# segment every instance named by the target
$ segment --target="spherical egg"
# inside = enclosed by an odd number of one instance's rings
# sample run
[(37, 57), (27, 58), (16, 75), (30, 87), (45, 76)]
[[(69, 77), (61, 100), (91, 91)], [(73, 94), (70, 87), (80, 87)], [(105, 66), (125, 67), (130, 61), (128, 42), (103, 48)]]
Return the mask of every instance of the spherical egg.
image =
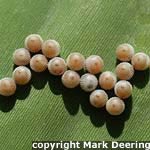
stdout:
[(134, 48), (129, 44), (126, 43), (119, 45), (116, 50), (116, 56), (118, 60), (123, 61), (130, 61), (131, 60), (133, 55), (134, 55)]
[(135, 70), (137, 70), (141, 71), (145, 70), (149, 67), (149, 63), (150, 59), (148, 55), (142, 52), (138, 52), (140, 53), (136, 53), (132, 58), (131, 62)]
[(60, 46), (58, 42), (54, 40), (48, 40), (44, 42), (42, 46), (42, 53), (48, 58), (52, 58), (58, 56), (60, 53)]
[(67, 67), (66, 63), (64, 59), (59, 57), (54, 57), (54, 58), (50, 60), (48, 64), (48, 68), (49, 72), (53, 75), (57, 75), (56, 76), (58, 75), (59, 76), (63, 74), (67, 69)]
[(125, 108), (125, 103), (123, 102), (124, 101), (117, 97), (113, 97), (109, 99), (106, 103), (106, 108), (107, 112), (111, 115), (116, 115), (114, 116), (122, 114), (124, 112)]
[(119, 64), (116, 66), (116, 74), (119, 79), (124, 80), (129, 80), (133, 77), (134, 73), (134, 69), (132, 65), (130, 63), (126, 62), (123, 62)]
[(40, 54), (37, 54), (33, 56), (30, 61), (30, 66), (33, 71), (38, 72), (42, 72), (46, 70), (47, 68), (48, 61), (46, 57), (44, 55)]
[(130, 84), (131, 83), (125, 80), (121, 80), (119, 81), (115, 84), (114, 91), (117, 96), (122, 99), (125, 99), (130, 97), (132, 93), (132, 85)]
[(71, 53), (67, 58), (67, 65), (69, 68), (70, 69), (76, 71), (82, 70), (84, 68), (85, 64), (85, 59), (83, 55), (77, 52), (73, 52), (75, 53)]
[(30, 35), (26, 37), (25, 42), (25, 48), (29, 50), (30, 52), (35, 53), (39, 52), (42, 48), (42, 45), (43, 41), (40, 35), (38, 34), (30, 34)]
[(15, 69), (13, 72), (13, 79), (15, 80), (16, 84), (20, 85), (24, 85), (28, 83), (29, 83), (29, 82), (31, 79), (31, 72), (27, 67), (23, 66), (20, 66), (16, 68)]
[(97, 89), (98, 90), (94, 90), (90, 95), (90, 101), (91, 105), (97, 108), (99, 108), (104, 107), (108, 99), (108, 97), (107, 93), (103, 90)]
[(5, 96), (10, 96), (14, 94), (16, 90), (16, 84), (14, 80), (14, 79), (6, 77), (6, 78), (1, 79), (0, 82), (0, 95)]
[(98, 84), (98, 80), (97, 80), (96, 76), (93, 75), (89, 73), (85, 73), (87, 74), (82, 75), (80, 81), (80, 85), (81, 89), (87, 92), (91, 92), (91, 91), (95, 90)]
[(78, 73), (72, 70), (66, 70), (68, 71), (64, 72), (64, 74), (63, 74), (61, 79), (64, 86), (68, 88), (74, 88), (78, 86), (80, 82), (80, 77)]
[(13, 60), (14, 64), (18, 65), (19, 66), (28, 65), (30, 62), (31, 57), (29, 51), (28, 50), (24, 48), (20, 48), (20, 49), (15, 50), (13, 54)]
[(87, 71), (92, 74), (97, 74), (101, 72), (102, 72), (104, 66), (104, 62), (102, 58), (100, 56), (96, 55), (92, 55), (88, 57), (85, 62), (85, 66)]
[(117, 79), (115, 74), (109, 71), (106, 71), (102, 73), (99, 78), (99, 84), (101, 88), (105, 90), (109, 90), (113, 89), (116, 83)]

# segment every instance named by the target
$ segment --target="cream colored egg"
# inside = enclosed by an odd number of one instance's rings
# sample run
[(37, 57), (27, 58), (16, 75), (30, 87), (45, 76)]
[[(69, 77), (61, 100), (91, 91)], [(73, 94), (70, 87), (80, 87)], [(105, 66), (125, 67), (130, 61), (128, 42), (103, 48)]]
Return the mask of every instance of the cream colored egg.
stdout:
[(115, 93), (119, 98), (124, 99), (129, 98), (132, 94), (132, 85), (130, 84), (131, 83), (125, 80), (121, 80), (117, 82), (114, 89)]
[(58, 75), (58, 76), (63, 74), (67, 69), (67, 67), (66, 63), (64, 59), (59, 57), (54, 57), (54, 58), (50, 60), (48, 64), (48, 68), (49, 72), (53, 75)]
[(149, 60), (150, 62), (149, 58), (150, 57), (146, 54), (142, 52), (138, 52), (140, 53), (136, 53), (132, 58), (131, 62), (135, 70), (137, 70), (141, 71), (146, 70), (149, 66)]
[(42, 48), (42, 45), (43, 41), (40, 35), (38, 34), (30, 34), (30, 35), (26, 37), (25, 42), (25, 48), (29, 50), (30, 52), (35, 53), (39, 52)]
[(31, 79), (31, 72), (27, 67), (23, 66), (20, 66), (16, 68), (13, 72), (13, 79), (15, 80), (16, 84), (20, 85), (24, 85), (28, 83), (29, 83), (29, 82)]
[(109, 99), (106, 103), (106, 108), (107, 112), (111, 115), (116, 115), (114, 116), (122, 114), (124, 112), (125, 108), (125, 103), (123, 102), (124, 101), (117, 97), (113, 97)]
[(102, 89), (109, 90), (113, 89), (116, 83), (117, 79), (115, 74), (109, 71), (106, 71), (102, 73), (99, 78), (99, 84)]
[(0, 82), (0, 95), (6, 96), (10, 96), (14, 94), (15, 94), (16, 89), (16, 85), (15, 81), (11, 78), (6, 77), (6, 78), (1, 79)]
[(98, 90), (93, 91), (90, 95), (90, 101), (91, 105), (97, 108), (99, 108), (104, 107), (108, 99), (108, 97), (107, 93), (103, 90), (98, 89)]
[(85, 59), (83, 55), (77, 52), (73, 52), (75, 53), (71, 53), (67, 58), (67, 65), (71, 70), (78, 71), (84, 68), (85, 64)]
[(74, 71), (70, 70), (67, 71), (63, 73), (65, 74), (63, 74), (61, 79), (64, 86), (68, 88), (74, 88), (78, 86), (80, 82), (80, 77), (78, 73)]
[(33, 56), (30, 61), (30, 66), (33, 71), (38, 72), (42, 72), (46, 70), (47, 68), (48, 61), (46, 57), (44, 55), (40, 54), (37, 54)]
[(60, 53), (60, 46), (58, 42), (54, 40), (48, 40), (44, 42), (42, 46), (42, 52), (46, 57), (51, 58), (58, 56)]
[(116, 50), (116, 55), (118, 60), (123, 61), (130, 61), (132, 57), (134, 54), (134, 48), (129, 44), (125, 43), (120, 45), (119, 45)]
[(28, 65), (30, 62), (31, 57), (29, 51), (28, 50), (24, 48), (20, 48), (20, 49), (15, 50), (13, 54), (13, 60), (14, 64), (18, 65), (19, 66)]
[(119, 64), (116, 66), (116, 74), (119, 79), (124, 80), (129, 80), (133, 77), (134, 73), (134, 69), (132, 65), (130, 63), (126, 62), (123, 62)]
[(85, 62), (85, 66), (87, 71), (92, 74), (97, 74), (101, 72), (102, 72), (104, 66), (104, 62), (102, 58), (100, 56), (96, 55), (92, 55), (88, 57)]
[(97, 80), (96, 76), (93, 75), (89, 73), (85, 73), (87, 74), (82, 75), (80, 81), (80, 85), (81, 89), (87, 92), (91, 92), (91, 91), (95, 90), (98, 84), (98, 80)]

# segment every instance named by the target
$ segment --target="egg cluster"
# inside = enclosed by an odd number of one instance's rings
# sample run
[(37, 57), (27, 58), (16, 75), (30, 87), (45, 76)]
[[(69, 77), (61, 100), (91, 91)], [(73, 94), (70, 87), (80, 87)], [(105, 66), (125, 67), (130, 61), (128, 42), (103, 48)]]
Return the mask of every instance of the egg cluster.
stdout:
[[(18, 66), (14, 70), (11, 78), (4, 78), (0, 80), (0, 94), (4, 96), (10, 96), (14, 94), (16, 90), (16, 85), (24, 85), (29, 83), (32, 75), (30, 69), (26, 66), (29, 65), (32, 70), (36, 72), (44, 72), (47, 68), (51, 75), (61, 76), (62, 84), (67, 88), (74, 88), (80, 85), (81, 89), (87, 92), (91, 92), (89, 98), (91, 105), (97, 108), (106, 107), (107, 112), (112, 115), (120, 115), (125, 109), (125, 105), (124, 101), (131, 96), (132, 92), (132, 86), (129, 81), (134, 75), (134, 71), (137, 70), (142, 71), (147, 69), (150, 65), (150, 59), (148, 55), (142, 52), (134, 54), (134, 48), (129, 44), (122, 44), (117, 47), (116, 51), (116, 55), (117, 59), (121, 61), (116, 67), (115, 73), (110, 71), (106, 71), (102, 72), (104, 67), (104, 61), (100, 56), (96, 55), (92, 55), (87, 58), (84, 57), (81, 53), (77, 52), (72, 53), (67, 57), (66, 62), (63, 58), (59, 57), (60, 53), (60, 46), (58, 42), (54, 40), (49, 40), (43, 41), (40, 35), (36, 34), (32, 34), (27, 36), (25, 40), (25, 48), (21, 48), (14, 51), (13, 56), (13, 63)], [(108, 98), (107, 91), (114, 89), (115, 97)], [(84, 74), (80, 76), (78, 71), (84, 70)], [(96, 74), (100, 74), (98, 78), (97, 78)], [(39, 52), (43, 52), (40, 55)]]

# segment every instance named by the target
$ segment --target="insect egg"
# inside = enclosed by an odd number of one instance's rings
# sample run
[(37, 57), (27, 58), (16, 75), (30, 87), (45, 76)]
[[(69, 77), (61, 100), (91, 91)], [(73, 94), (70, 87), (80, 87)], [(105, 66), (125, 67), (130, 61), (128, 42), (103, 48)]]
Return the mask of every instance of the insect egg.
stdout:
[(87, 92), (89, 92), (95, 90), (98, 84), (98, 82), (97, 78), (93, 75), (89, 73), (85, 73), (87, 74), (82, 75), (80, 81), (80, 85), (81, 89), (82, 89)]
[(134, 48), (129, 44), (125, 43), (120, 45), (119, 45), (116, 50), (116, 55), (118, 60), (123, 61), (130, 61), (132, 57), (134, 54)]
[(48, 40), (44, 42), (42, 46), (42, 52), (46, 57), (51, 58), (58, 56), (60, 52), (60, 46), (58, 42), (54, 40)]
[(129, 80), (133, 77), (134, 73), (134, 69), (132, 65), (130, 63), (126, 62), (121, 62), (123, 63), (118, 64), (116, 68), (116, 74), (119, 79), (124, 80)]
[(63, 74), (63, 75), (61, 79), (62, 79), (62, 82), (65, 87), (70, 88), (74, 88), (78, 86), (80, 81), (80, 77), (78, 73), (74, 71), (70, 70), (69, 70), (67, 71)]
[(39, 52), (41, 50), (43, 41), (40, 35), (36, 34), (32, 34), (28, 36), (27, 36), (25, 40), (25, 48), (29, 50), (30, 52), (35, 53)]
[(88, 57), (85, 62), (85, 66), (88, 72), (92, 74), (97, 74), (101, 72), (104, 66), (104, 64), (103, 60), (100, 56), (96, 55), (92, 55)]
[(6, 77), (6, 78), (1, 79), (0, 82), (0, 94), (4, 96), (10, 96), (14, 94), (16, 90), (16, 85), (15, 81), (11, 78)]
[(125, 105), (123, 101), (124, 100), (119, 99), (121, 98), (115, 97), (113, 97), (109, 99), (106, 103), (106, 108), (107, 112), (111, 115), (119, 115), (123, 113), (125, 109)]
[(20, 49), (15, 50), (13, 54), (13, 60), (14, 64), (19, 65), (17, 66), (28, 65), (29, 63), (31, 58), (30, 54), (28, 50), (24, 48), (20, 48)]
[(54, 75), (58, 75), (58, 76), (63, 74), (67, 69), (67, 66), (63, 58), (57, 57), (55, 57), (49, 61), (48, 65), (48, 69), (50, 73)]
[(47, 68), (48, 61), (47, 60), (45, 56), (41, 54), (37, 54), (33, 56), (30, 61), (30, 66), (33, 71), (38, 72), (42, 72), (46, 70)]
[(16, 84), (23, 85), (27, 84), (27, 82), (28, 84), (31, 79), (31, 72), (27, 67), (23, 66), (20, 66), (16, 68), (13, 72), (13, 79), (15, 80)]
[(85, 59), (83, 55), (77, 52), (73, 52), (75, 53), (71, 53), (67, 58), (67, 65), (71, 70), (78, 71), (84, 68), (85, 63)]
[(110, 90), (115, 86), (116, 80), (117, 82), (116, 75), (115, 74), (109, 71), (106, 71), (102, 73), (99, 78), (99, 84), (101, 87), (102, 88), (106, 90)]
[(135, 70), (137, 70), (141, 71), (145, 70), (149, 67), (149, 63), (150, 59), (148, 55), (142, 52), (138, 52), (140, 53), (136, 53), (132, 58), (131, 62)]
[(90, 95), (90, 101), (91, 105), (97, 108), (101, 108), (101, 107), (105, 106), (106, 103), (108, 99), (108, 97), (107, 93), (103, 90), (97, 90), (93, 91)]
[(119, 98), (124, 99), (125, 99), (131, 96), (132, 92), (132, 85), (130, 84), (131, 83), (125, 80), (121, 80), (117, 82), (114, 89), (115, 93)]

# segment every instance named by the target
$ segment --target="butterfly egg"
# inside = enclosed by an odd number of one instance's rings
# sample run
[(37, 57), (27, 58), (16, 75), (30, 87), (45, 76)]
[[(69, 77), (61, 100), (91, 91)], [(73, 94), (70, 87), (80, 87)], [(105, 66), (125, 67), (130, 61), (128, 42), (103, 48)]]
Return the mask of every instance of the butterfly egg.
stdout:
[(91, 92), (91, 91), (95, 90), (98, 84), (98, 82), (97, 78), (93, 75), (89, 73), (85, 73), (87, 74), (82, 75), (80, 81), (80, 85), (81, 89), (87, 92)]
[(107, 112), (111, 115), (116, 115), (114, 116), (119, 115), (123, 113), (125, 109), (125, 105), (124, 101), (117, 97), (113, 97), (109, 99), (106, 103), (106, 108)]
[(67, 65), (71, 70), (78, 71), (84, 68), (85, 63), (85, 59), (83, 55), (77, 52), (73, 52), (75, 53), (71, 53), (67, 58)]
[(0, 95), (5, 96), (10, 96), (14, 94), (16, 90), (16, 85), (15, 81), (11, 78), (6, 77), (6, 78), (1, 79), (0, 82)]
[(150, 59), (148, 55), (142, 52), (138, 52), (140, 53), (136, 53), (132, 58), (131, 62), (135, 70), (137, 70), (141, 71), (146, 70), (149, 66)]
[(14, 81), (15, 79), (16, 84), (20, 85), (24, 85), (28, 83), (29, 83), (29, 82), (31, 79), (31, 72), (27, 67), (23, 66), (21, 66), (17, 67), (13, 72), (13, 76), (12, 74)]
[(80, 77), (78, 73), (74, 71), (70, 70), (69, 70), (67, 71), (63, 74), (63, 75), (61, 79), (64, 86), (68, 88), (74, 88), (78, 86), (80, 82)]
[(125, 80), (121, 80), (119, 81), (115, 84), (114, 91), (117, 96), (122, 99), (125, 99), (131, 96), (132, 92), (132, 85), (130, 84), (131, 83)]
[(116, 55), (118, 60), (123, 61), (130, 61), (132, 57), (134, 54), (134, 48), (129, 44), (125, 43), (120, 45), (119, 45), (116, 50)]
[(90, 95), (90, 101), (91, 105), (97, 108), (99, 108), (104, 107), (108, 99), (108, 97), (107, 93), (103, 90), (97, 90), (93, 91)]
[(48, 40), (44, 42), (42, 46), (42, 53), (48, 58), (52, 58), (58, 56), (60, 53), (60, 46), (58, 42), (54, 40)]
[(48, 61), (46, 57), (44, 55), (40, 54), (37, 54), (33, 56), (30, 61), (30, 66), (33, 71), (38, 72), (42, 72), (46, 70), (47, 68)]
[(110, 89), (114, 88), (115, 85), (117, 81), (116, 75), (113, 73), (109, 71), (106, 71), (102, 73), (99, 77), (99, 84), (101, 88), (107, 90), (112, 90)]
[(31, 57), (29, 51), (28, 50), (24, 48), (20, 48), (20, 49), (15, 50), (13, 54), (13, 60), (14, 64), (18, 65), (19, 66), (28, 65), (30, 62)]
[(25, 48), (29, 50), (30, 52), (35, 53), (39, 52), (41, 50), (43, 41), (40, 35), (36, 34), (32, 34), (28, 36), (27, 36), (25, 40)]
[(129, 80), (133, 77), (134, 73), (134, 69), (132, 65), (130, 63), (126, 62), (121, 62), (123, 63), (118, 64), (115, 71), (116, 71), (116, 74), (119, 79), (124, 80)]
[(100, 56), (96, 55), (92, 55), (88, 57), (85, 62), (85, 66), (87, 71), (92, 74), (97, 74), (101, 72), (104, 66), (104, 62), (102, 58)]
[(64, 59), (59, 57), (54, 57), (54, 58), (50, 60), (48, 64), (48, 68), (49, 72), (53, 75), (58, 75), (58, 76), (63, 74), (67, 69), (67, 67), (66, 63)]

